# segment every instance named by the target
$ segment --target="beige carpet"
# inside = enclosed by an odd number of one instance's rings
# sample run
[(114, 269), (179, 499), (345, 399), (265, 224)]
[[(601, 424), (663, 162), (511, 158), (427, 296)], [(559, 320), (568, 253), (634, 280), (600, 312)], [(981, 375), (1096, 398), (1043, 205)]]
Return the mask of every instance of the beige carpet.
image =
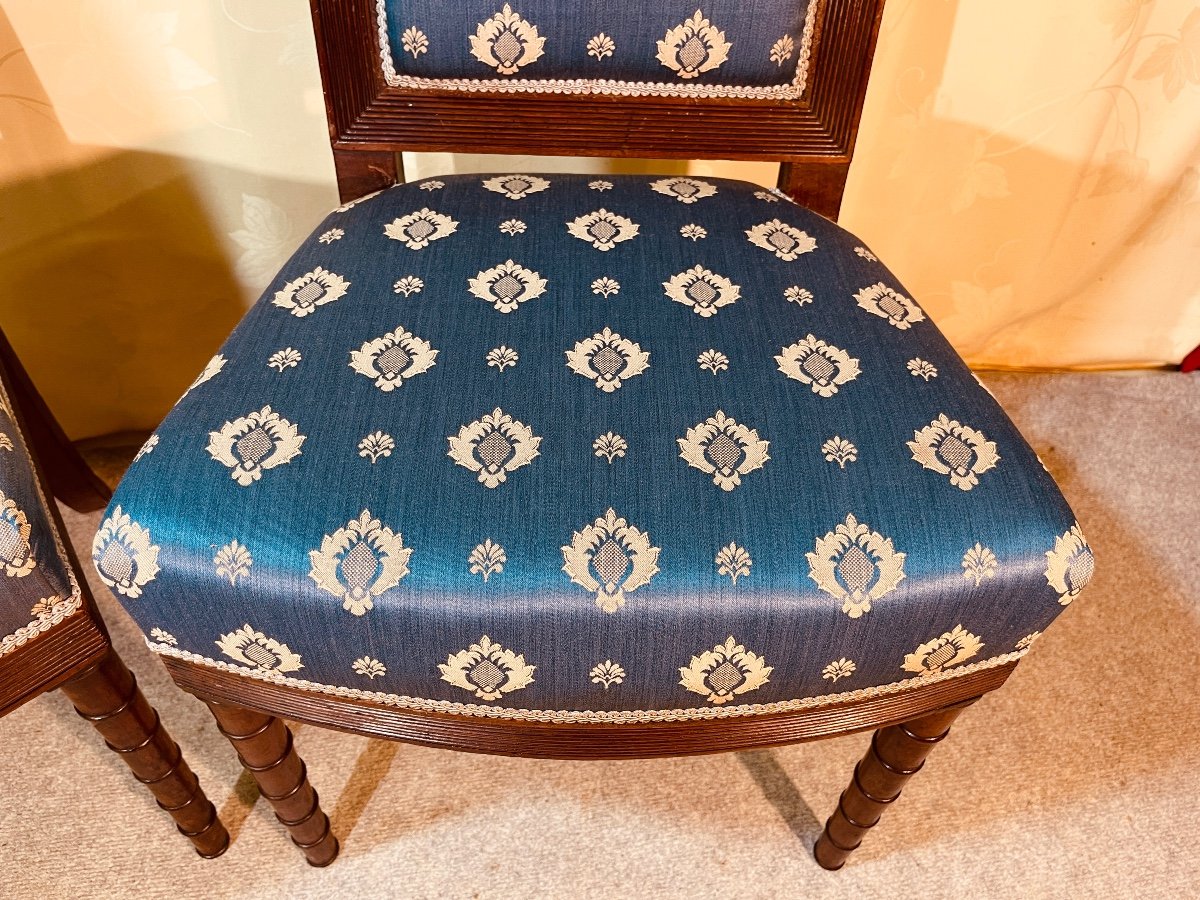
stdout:
[[(199, 704), (176, 690), (107, 593), (97, 590), (116, 642), (187, 754), (234, 836), (232, 848), (218, 861), (201, 861), (117, 760), (57, 694), (30, 703), (0, 724), (0, 895), (18, 897), (259, 897), (706, 898), (927, 897), (1177, 898), (1200, 896), (1200, 703), (1200, 508), (1200, 378), (1160, 374), (985, 377), (1063, 485), (1098, 555), (1096, 582), (1044, 637), (1005, 688), (973, 707), (842, 872), (826, 873), (811, 860), (810, 846), (866, 744), (864, 735), (772, 750), (680, 760), (570, 763), (484, 757), (385, 743), (304, 726), (296, 739), (344, 847), (339, 861), (324, 871), (306, 867)], [(70, 517), (71, 538), (82, 551), (89, 544), (96, 517)]]

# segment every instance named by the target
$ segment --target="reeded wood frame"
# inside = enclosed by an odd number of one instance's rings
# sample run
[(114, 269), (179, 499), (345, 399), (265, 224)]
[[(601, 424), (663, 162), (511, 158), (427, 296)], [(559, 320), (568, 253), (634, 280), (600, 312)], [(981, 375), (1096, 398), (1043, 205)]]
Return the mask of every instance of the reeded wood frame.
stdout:
[(311, 0), (332, 145), (342, 199), (346, 201), (397, 182), (401, 174), (394, 154), (400, 150), (419, 151), (619, 157), (738, 159), (781, 162), (779, 187), (803, 205), (836, 219), (855, 142), (884, 0), (820, 0), (805, 96), (795, 101), (526, 93), (496, 93), (404, 88), (388, 86), (381, 71), (374, 0)]
[(870, 698), (839, 702), (800, 711), (714, 719), (636, 724), (608, 723), (549, 723), (401, 709), (362, 699), (347, 699), (289, 686), (269, 683), (172, 657), (160, 657), (178, 685), (204, 700), (236, 705), (282, 717), (353, 733), (460, 751), (533, 758), (576, 759), (648, 758), (703, 754), (795, 743), (898, 724), (974, 698), (1001, 686), (1017, 664), (1011, 662), (926, 686)]

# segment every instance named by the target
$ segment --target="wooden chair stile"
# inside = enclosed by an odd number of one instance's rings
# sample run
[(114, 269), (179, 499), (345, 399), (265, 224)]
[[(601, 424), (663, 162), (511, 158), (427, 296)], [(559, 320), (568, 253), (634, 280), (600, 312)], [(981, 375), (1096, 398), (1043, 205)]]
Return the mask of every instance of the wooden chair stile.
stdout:
[[(780, 163), (777, 190), (798, 204), (836, 221), (853, 155), (883, 6), (882, 0), (816, 0), (801, 56), (809, 66), (797, 96), (713, 96), (701, 92), (603, 91), (422, 84), (400, 78), (393, 84), (381, 62), (380, 13), (375, 0), (311, 0), (337, 184), (346, 205), (403, 181), (402, 151), (676, 159), (734, 159)], [(649, 758), (769, 747), (868, 730), (876, 733), (814, 849), (818, 864), (830, 870), (839, 868), (966, 706), (1003, 684), (1018, 663), (1009, 657), (953, 677), (937, 677), (903, 690), (870, 690), (779, 712), (621, 722), (544, 716), (460, 715), (446, 709), (376, 701), (337, 689), (302, 689), (278, 677), (249, 677), (223, 660), (214, 666), (168, 651), (162, 658), (175, 682), (207, 704), (310, 865), (329, 865), (339, 847), (282, 718), (363, 735), (473, 752), (555, 759)], [(858, 257), (875, 259), (864, 247)]]

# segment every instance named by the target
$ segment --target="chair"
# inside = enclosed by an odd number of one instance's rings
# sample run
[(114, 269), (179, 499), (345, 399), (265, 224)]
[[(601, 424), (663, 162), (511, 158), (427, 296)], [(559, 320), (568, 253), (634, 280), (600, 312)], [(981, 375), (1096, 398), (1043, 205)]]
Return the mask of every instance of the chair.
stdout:
[[(873, 0), (761, 1), (751, 17), (730, 0), (700, 5), (611, 3), (568, 14), (549, 0), (438, 5), (425, 1), (314, 0), (313, 9), (342, 205), (302, 245), (164, 422), (121, 482), (93, 547), (98, 571), (146, 632), (178, 684), (206, 702), (311, 865), (330, 864), (339, 848), (280, 716), (373, 736), (462, 750), (550, 758), (658, 757), (751, 748), (877, 730), (814, 850), (821, 866), (838, 869), (965, 706), (1002, 684), (1035, 639), (1089, 581), (1094, 559), (1070, 510), (1030, 447), (918, 306), (864, 243), (835, 226), (882, 6)], [(778, 190), (716, 178), (508, 174), (449, 176), (400, 185), (398, 149), (781, 160)]]
[(202, 857), (218, 857), (228, 846), (229, 836), (186, 761), (112, 645), (69, 545), (62, 540), (64, 529), (50, 495), (83, 512), (102, 509), (111, 494), (66, 439), (0, 331), (0, 636), (0, 717), (45, 692), (61, 688), (80, 716), (91, 723), (174, 820)]

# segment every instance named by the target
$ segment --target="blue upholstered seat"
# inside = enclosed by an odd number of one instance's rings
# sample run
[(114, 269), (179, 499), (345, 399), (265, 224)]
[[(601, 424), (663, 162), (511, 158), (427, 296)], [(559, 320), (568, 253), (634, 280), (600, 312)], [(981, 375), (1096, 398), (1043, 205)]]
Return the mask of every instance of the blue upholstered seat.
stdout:
[(1017, 658), (1091, 577), (1092, 555), (1058, 489), (1017, 430), (887, 268), (853, 236), (819, 216), (749, 184), (719, 179), (503, 175), (451, 177), (396, 187), (333, 212), (303, 244), (147, 444), (120, 485), (94, 545), (97, 568), (161, 652), (261, 678), (408, 707), (504, 716), (618, 721), (790, 710), (854, 692), (897, 691)]
[(45, 498), (35, 475), (25, 440), (18, 426), (4, 385), (0, 382), (0, 656), (13, 651), (57, 625), (81, 608), (82, 599), (48, 510)]

